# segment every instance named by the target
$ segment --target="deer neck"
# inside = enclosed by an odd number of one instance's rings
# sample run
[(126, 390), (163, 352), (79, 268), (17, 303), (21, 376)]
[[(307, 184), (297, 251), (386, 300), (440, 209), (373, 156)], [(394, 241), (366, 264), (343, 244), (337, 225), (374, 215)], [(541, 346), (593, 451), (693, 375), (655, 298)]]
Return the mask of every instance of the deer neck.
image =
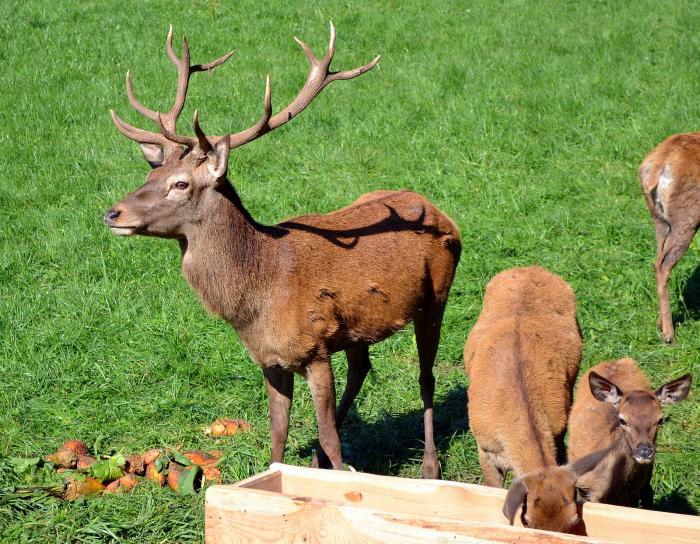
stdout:
[(209, 311), (225, 319), (238, 331), (244, 329), (257, 319), (265, 302), (265, 292), (269, 287), (275, 274), (273, 253), (275, 240), (271, 228), (258, 224), (243, 206), (233, 187), (226, 182), (221, 189), (207, 196), (213, 201), (206, 203), (206, 212), (196, 226), (188, 231), (185, 239), (180, 240), (182, 256), (182, 271), (189, 284)]

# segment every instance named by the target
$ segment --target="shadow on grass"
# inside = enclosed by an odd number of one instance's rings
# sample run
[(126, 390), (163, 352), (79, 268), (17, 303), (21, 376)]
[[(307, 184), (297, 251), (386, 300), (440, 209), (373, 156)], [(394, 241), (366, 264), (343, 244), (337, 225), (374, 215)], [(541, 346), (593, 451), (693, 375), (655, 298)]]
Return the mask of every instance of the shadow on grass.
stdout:
[(698, 510), (689, 502), (686, 496), (682, 494), (677, 490), (673, 490), (673, 491), (656, 499), (654, 503), (653, 510), (676, 513), (682, 514), (697, 515), (699, 514)]
[[(341, 441), (343, 453), (343, 461), (360, 471), (385, 475), (397, 475), (406, 462), (413, 464), (422, 462), (423, 450), (423, 409), (416, 410), (406, 413), (385, 413), (378, 420), (371, 422), (364, 422), (353, 406), (341, 430)], [(434, 405), (434, 434), (438, 454), (446, 448), (453, 437), (466, 433), (468, 429), (467, 404), (467, 394), (465, 386), (461, 385), (450, 390), (445, 394), (436, 397)], [(299, 453), (304, 456), (310, 456), (318, 444), (314, 442), (302, 448)]]
[(689, 276), (682, 290), (682, 299), (681, 308), (677, 315), (674, 315), (674, 323), (681, 324), (687, 321), (693, 321), (700, 320), (700, 266), (697, 266)]

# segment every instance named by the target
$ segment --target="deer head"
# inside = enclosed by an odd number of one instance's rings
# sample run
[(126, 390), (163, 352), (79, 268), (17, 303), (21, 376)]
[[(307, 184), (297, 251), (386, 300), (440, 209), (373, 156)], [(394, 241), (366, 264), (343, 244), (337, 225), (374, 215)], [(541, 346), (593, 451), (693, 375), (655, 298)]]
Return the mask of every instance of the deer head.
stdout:
[(308, 45), (294, 37), (310, 61), (310, 68), (306, 82), (296, 97), (279, 113), (272, 115), (270, 77), (266, 82), (263, 114), (256, 124), (238, 133), (222, 136), (206, 135), (199, 124), (198, 113), (194, 111), (193, 128), (195, 137), (176, 134), (177, 120), (184, 106), (190, 77), (192, 73), (210, 70), (225, 62), (233, 55), (233, 51), (207, 64), (190, 65), (190, 56), (187, 40), (183, 37), (181, 59), (176, 55), (172, 43), (173, 30), (171, 25), (166, 42), (167, 54), (178, 70), (178, 81), (175, 100), (170, 112), (163, 114), (143, 106), (135, 97), (129, 71), (126, 76), (126, 90), (131, 105), (140, 113), (156, 123), (159, 132), (143, 130), (126, 123), (111, 110), (111, 116), (118, 130), (127, 137), (139, 143), (146, 159), (153, 169), (146, 178), (146, 183), (107, 211), (104, 220), (113, 233), (120, 235), (142, 234), (170, 238), (185, 238), (189, 229), (195, 228), (206, 214), (212, 200), (226, 183), (229, 150), (242, 146), (283, 125), (301, 112), (330, 82), (354, 78), (373, 68), (379, 60), (380, 56), (364, 66), (341, 72), (329, 71), (335, 50), (335, 29), (331, 22), (328, 51), (321, 59), (317, 58)]
[(655, 391), (649, 390), (638, 390), (625, 393), (611, 381), (591, 370), (589, 377), (589, 383), (592, 395), (599, 401), (611, 403), (617, 412), (617, 420), (615, 424), (619, 428), (632, 456), (637, 463), (644, 464), (650, 463), (654, 460), (656, 438), (658, 426), (663, 420), (662, 405), (679, 402), (687, 396), (691, 382), (691, 375), (687, 374), (662, 386)]
[(526, 527), (561, 532), (570, 532), (581, 522), (576, 501), (576, 481), (584, 474), (595, 468), (598, 464), (610, 452), (609, 447), (590, 454), (570, 464), (563, 466), (548, 466), (523, 475), (513, 480), (509, 488), (503, 508), (503, 512), (512, 526), (517, 510), (522, 507), (521, 522)]

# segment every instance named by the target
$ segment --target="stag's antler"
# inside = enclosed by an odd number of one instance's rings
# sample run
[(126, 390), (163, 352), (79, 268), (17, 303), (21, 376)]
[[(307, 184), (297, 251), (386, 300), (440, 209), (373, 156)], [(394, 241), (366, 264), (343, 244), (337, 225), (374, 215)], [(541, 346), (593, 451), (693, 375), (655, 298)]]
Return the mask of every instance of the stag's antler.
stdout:
[[(197, 148), (206, 154), (222, 136), (207, 137), (200, 127), (196, 110), (193, 121), (195, 137), (176, 135), (176, 123), (184, 105), (190, 75), (195, 72), (209, 70), (228, 60), (234, 52), (233, 51), (207, 64), (190, 66), (189, 61), (189, 49), (186, 40), (183, 36), (183, 54), (181, 60), (175, 55), (172, 45), (172, 25), (166, 43), (168, 55), (178, 69), (178, 86), (174, 105), (168, 113), (164, 114), (151, 110), (139, 103), (134, 96), (129, 71), (126, 77), (127, 95), (132, 106), (142, 114), (157, 123), (160, 133), (151, 132), (134, 127), (123, 121), (111, 110), (111, 115), (116, 126), (126, 136), (138, 142), (170, 146), (174, 144), (187, 146), (192, 149)], [(324, 88), (333, 81), (352, 79), (372, 69), (380, 59), (380, 54), (369, 63), (355, 69), (331, 73), (329, 69), (335, 50), (335, 28), (331, 21), (329, 47), (323, 58), (318, 59), (308, 45), (295, 37), (295, 41), (301, 46), (311, 64), (306, 82), (298, 94), (282, 111), (272, 117), (270, 77), (267, 76), (264, 100), (264, 112), (260, 120), (254, 125), (240, 132), (230, 135), (230, 147), (235, 148), (244, 145), (281, 126), (303, 111)]]
[[(183, 35), (182, 52), (182, 58), (178, 58), (172, 45), (173, 31), (172, 25), (170, 25), (166, 41), (166, 48), (168, 56), (176, 67), (178, 72), (178, 81), (175, 99), (174, 103), (170, 111), (164, 114), (150, 109), (141, 104), (134, 95), (130, 71), (126, 75), (126, 88), (128, 97), (131, 104), (138, 112), (157, 123), (161, 133), (157, 133), (136, 128), (119, 118), (113, 110), (109, 110), (113, 120), (118, 129), (126, 136), (140, 143), (146, 143), (157, 144), (170, 147), (174, 144), (184, 145), (193, 149), (202, 139), (176, 135), (176, 126), (178, 118), (184, 106), (190, 77), (193, 73), (210, 70), (224, 63), (234, 54), (233, 50), (213, 61), (205, 64), (190, 65), (190, 56), (188, 44), (186, 39)], [(196, 133), (198, 128), (197, 116), (195, 111), (194, 125)]]
[(242, 146), (275, 129), (286, 123), (305, 109), (318, 94), (332, 81), (352, 79), (370, 70), (377, 64), (381, 57), (380, 54), (369, 63), (355, 69), (338, 72), (328, 71), (335, 52), (335, 43), (336, 35), (334, 25), (330, 22), (330, 37), (328, 49), (323, 59), (318, 59), (307, 44), (295, 37), (295, 41), (300, 45), (310, 62), (310, 69), (305, 84), (292, 102), (276, 115), (271, 118), (271, 101), (270, 80), (268, 75), (266, 86), (264, 105), (265, 110), (263, 116), (257, 124), (245, 130), (230, 136), (230, 147), (234, 148)]

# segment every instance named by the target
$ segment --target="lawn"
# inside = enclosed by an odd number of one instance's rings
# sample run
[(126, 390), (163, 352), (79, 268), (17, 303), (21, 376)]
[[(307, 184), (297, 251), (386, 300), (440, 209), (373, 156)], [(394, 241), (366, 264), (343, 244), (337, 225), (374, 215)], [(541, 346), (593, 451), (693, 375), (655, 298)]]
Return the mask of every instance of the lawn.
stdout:
[[(669, 134), (700, 129), (700, 12), (693, 1), (413, 1), (285, 2), (274, 8), (261, 1), (34, 1), (0, 3), (0, 113), (0, 542), (197, 542), (203, 533), (203, 496), (183, 498), (145, 484), (130, 494), (65, 503), (52, 498), (17, 499), (9, 492), (18, 482), (6, 459), (47, 454), (68, 438), (83, 439), (96, 453), (131, 452), (157, 446), (224, 450), (224, 481), (233, 482), (267, 468), (270, 452), (263, 378), (229, 326), (207, 314), (180, 275), (178, 245), (161, 239), (113, 237), (100, 220), (106, 208), (142, 183), (149, 169), (137, 146), (116, 131), (107, 112), (112, 107), (128, 122), (149, 127), (127, 104), (123, 74), (131, 68), (137, 95), (150, 108), (167, 109), (173, 97), (176, 76), (163, 48), (169, 22), (188, 37), (194, 62), (206, 62), (234, 48), (236, 55), (211, 75), (194, 75), (179, 131), (187, 132), (194, 107), (209, 133), (236, 131), (255, 123), (261, 111), (265, 74), (272, 74), (273, 104), (279, 108), (294, 96), (306, 77), (306, 59), (291, 38), (296, 34), (322, 55), (331, 18), (339, 31), (334, 68), (350, 68), (383, 54), (378, 68), (354, 81), (334, 83), (297, 120), (232, 154), (228, 175), (255, 219), (270, 224), (298, 214), (334, 210), (375, 188), (408, 188), (423, 193), (454, 219), (462, 231), (463, 252), (447, 309), (437, 361), (437, 438), (444, 479), (481, 482), (474, 440), (467, 428), (462, 346), (479, 313), (485, 283), (501, 269), (538, 262), (563, 276), (575, 288), (585, 344), (582, 371), (601, 360), (634, 356), (657, 386), (688, 371), (700, 377), (700, 273), (697, 241), (675, 270), (670, 283), (678, 343), (664, 347), (655, 329), (657, 304), (651, 266), (656, 252), (653, 229), (635, 174), (644, 155)], [(345, 461), (366, 472), (418, 477), (423, 447), (417, 358), (410, 327), (371, 349), (374, 366), (341, 436)], [(662, 427), (653, 484), (657, 509), (696, 513), (700, 507), (700, 399), (695, 385), (688, 401), (667, 409), (668, 422)], [(305, 384), (297, 379), (286, 461), (309, 464), (316, 438), (314, 408)], [(200, 428), (221, 415), (248, 419), (254, 430), (226, 439), (205, 437)], [(344, 383), (345, 362), (342, 355), (333, 359), (339, 384)]]

